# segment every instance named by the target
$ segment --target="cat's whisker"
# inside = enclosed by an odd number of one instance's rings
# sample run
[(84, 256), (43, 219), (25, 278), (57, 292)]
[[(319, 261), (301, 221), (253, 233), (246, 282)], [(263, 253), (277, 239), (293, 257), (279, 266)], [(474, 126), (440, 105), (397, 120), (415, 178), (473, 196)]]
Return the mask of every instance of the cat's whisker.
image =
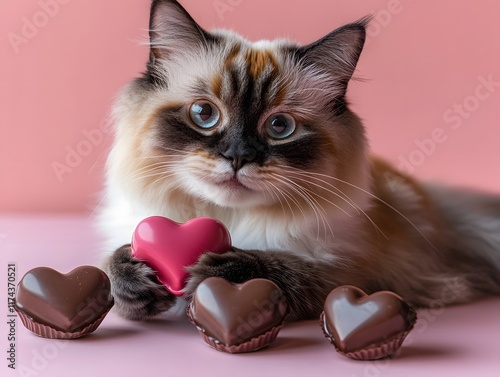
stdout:
[(324, 184), (333, 188), (340, 192), (345, 198), (336, 193), (329, 189), (323, 186), (302, 178), (295, 176), (296, 179), (302, 180), (308, 183), (308, 184), (312, 184), (338, 197), (343, 200), (357, 210), (358, 213), (362, 213), (368, 220), (372, 225), (384, 238), (389, 239), (381, 229), (362, 208), (358, 206), (355, 202), (350, 199), (348, 195), (338, 188), (326, 181), (322, 179), (308, 175), (308, 172), (304, 172), (300, 173), (288, 170), (288, 173), (295, 175), (300, 174), (298, 175), (304, 176), (308, 178), (317, 180)]
[[(303, 217), (306, 217), (306, 214), (302, 206), (298, 200), (292, 195), (283, 190), (283, 191), (297, 207), (300, 211)], [(274, 176), (275, 179), (281, 183), (287, 186), (295, 192), (301, 196), (300, 192), (295, 188), (279, 178), (280, 177)]]
[[(317, 225), (317, 229), (316, 238), (319, 239), (320, 221), (320, 216), (317, 209), (316, 205), (306, 197), (297, 189), (296, 189), (286, 182), (280, 181), (287, 186), (299, 195), (311, 208), (312, 209), (315, 216)], [(326, 234), (326, 228), (324, 219), (322, 218), (324, 230)]]
[(103, 203), (107, 198), (110, 192), (108, 191), (106, 191), (104, 195), (103, 194), (101, 198), (99, 201), (90, 214), (89, 213), (88, 219), (89, 219), (94, 215), (96, 211), (98, 211)]
[(165, 161), (165, 159), (178, 158), (182, 159), (189, 155), (186, 151), (177, 150), (172, 148), (173, 151), (178, 153), (174, 154), (154, 154), (144, 155), (132, 157), (132, 159), (136, 161), (147, 160), (157, 159), (157, 160), (165, 162), (175, 162), (173, 161), (168, 161), (170, 160)]
[[(371, 218), (364, 210), (352, 201), (348, 201), (343, 198), (339, 195), (331, 190), (330, 190), (323, 186), (318, 184), (314, 184), (314, 183), (304, 179), (302, 178), (296, 177), (294, 178), (305, 182), (309, 184), (312, 184), (338, 197), (343, 200), (354, 208), (358, 213), (362, 213), (377, 231), (378, 232), (388, 240), (389, 239), (382, 230)], [(321, 181), (333, 187), (334, 187), (327, 182), (320, 180)], [(337, 188), (339, 190), (345, 195), (341, 190)], [(311, 177), (309, 178), (313, 178), (315, 177)]]
[(334, 234), (324, 212), (324, 210), (316, 199), (311, 195), (311, 191), (301, 186), (295, 182), (281, 175), (274, 173), (273, 175), (281, 178), (286, 181), (281, 183), (285, 184), (292, 189), (308, 203), (315, 214), (317, 222), (317, 237), (319, 240), (319, 228), (320, 230), (319, 218), (321, 217), (322, 222), (325, 235), (328, 233), (326, 227), (328, 226), (331, 235), (334, 236)]
[(278, 201), (279, 202), (284, 215), (286, 215), (286, 211), (285, 209), (282, 201), (278, 194), (274, 193), (273, 192), (269, 187), (264, 187), (267, 192), (273, 197), (275, 196)]
[[(159, 181), (163, 180), (169, 177), (166, 177), (166, 173), (163, 172), (163, 173), (158, 174), (158, 178), (151, 182), (146, 185), (144, 189), (147, 190), (151, 187), (155, 186)], [(169, 174), (168, 176), (170, 176)]]
[(277, 195), (279, 192), (283, 198), (285, 202), (289, 208), (293, 218), (293, 222), (296, 223), (297, 220), (296, 219), (295, 214), (292, 207), (287, 198), (288, 194), (272, 183), (273, 182), (268, 181), (267, 183), (270, 185), (275, 188)]
[(191, 159), (190, 163), (193, 164), (198, 165), (200, 168), (201, 169), (202, 167), (206, 169), (212, 170), (216, 169), (216, 163), (213, 161), (208, 161), (202, 157), (200, 156), (196, 156), (196, 157)]
[[(158, 172), (149, 174), (141, 175), (127, 182), (128, 184), (132, 184), (138, 181), (155, 179), (157, 177), (165, 174), (164, 170), (160, 172)], [(149, 182), (146, 186), (145, 188), (148, 188), (151, 184), (151, 182)]]
[[(179, 171), (172, 171), (164, 169), (169, 166), (164, 165), (166, 164), (162, 164), (154, 167), (149, 166), (148, 169), (142, 170), (138, 170), (130, 177), (134, 179), (130, 179), (127, 183), (131, 184), (135, 182), (140, 180), (149, 179), (162, 174), (169, 174), (169, 173), (173, 175), (182, 173)], [(182, 170), (186, 172), (186, 168)], [(150, 182), (147, 187), (151, 184)]]
[(379, 197), (364, 189), (341, 179), (335, 178), (338, 181), (345, 184), (357, 189), (371, 197), (375, 199), (392, 210), (400, 216), (412, 226), (419, 234), (435, 251), (439, 252), (438, 248), (426, 237), (423, 233), (409, 218), (396, 208)]
[(182, 153), (180, 154), (184, 156), (188, 155), (186, 151), (184, 150), (182, 150), (170, 147), (164, 146), (162, 146), (162, 149), (168, 150), (170, 151)]
[(273, 200), (277, 200), (280, 204), (284, 215), (286, 215), (286, 212), (282, 202), (281, 199), (278, 194), (273, 192), (269, 186), (262, 184), (259, 182), (254, 182), (255, 185), (264, 192), (264, 195), (269, 194), (269, 195)]
[[(316, 195), (319, 199), (321, 199), (335, 207), (341, 211), (345, 214), (350, 217), (352, 217), (352, 215), (350, 214), (338, 205), (321, 195), (311, 190), (299, 185), (295, 182), (283, 176), (284, 179), (286, 179), (302, 188), (302, 189), (306, 190), (312, 194)], [(295, 178), (299, 180), (308, 183), (312, 183), (308, 181), (307, 180), (296, 177)], [(334, 195), (342, 199), (344, 199), (337, 194), (332, 191), (328, 190), (329, 191)], [(355, 208), (358, 212), (359, 214), (359, 210), (355, 206), (348, 202), (348, 204), (349, 204)], [(322, 188), (324, 188), (320, 185), (315, 185)]]
[[(179, 172), (171, 172), (169, 173), (165, 172), (161, 174), (160, 174), (158, 178), (154, 181), (149, 183), (145, 188), (146, 189), (147, 189), (151, 186), (155, 186), (158, 182), (163, 181), (172, 177), (177, 176), (181, 173)], [(176, 181), (176, 185), (180, 185), (180, 183)]]
[[(305, 178), (301, 177), (295, 175), (295, 173), (291, 173), (294, 174), (294, 178), (301, 181), (319, 188), (337, 197), (348, 204), (350, 206), (358, 213), (362, 212), (364, 211), (341, 190), (337, 188), (336, 188), (338, 192), (334, 192), (333, 190), (329, 189), (322, 185), (311, 181)], [(328, 182), (322, 181), (323, 183), (327, 183)], [(334, 187), (336, 186), (331, 185)], [(327, 201), (330, 203), (332, 202)], [(312, 177), (307, 177), (310, 178)]]
[[(288, 173), (314, 179), (329, 186), (333, 189), (337, 191), (337, 193), (330, 191), (333, 195), (337, 196), (341, 199), (345, 201), (349, 204), (359, 212), (359, 208), (353, 200), (339, 188), (320, 178), (312, 176), (308, 174), (313, 172), (308, 172), (301, 169), (297, 169), (300, 171), (292, 171), (288, 167), (283, 169)], [(318, 187), (325, 188), (322, 186), (309, 181), (306, 181), (310, 184), (317, 185)]]
[(134, 157), (134, 160), (138, 160), (157, 159), (162, 159), (174, 157), (185, 157), (188, 155), (185, 153), (181, 154), (166, 154), (152, 155), (140, 156)]
[(381, 198), (366, 190), (356, 185), (342, 179), (324, 174), (312, 172), (308, 172), (301, 170), (303, 169), (293, 168), (303, 172), (325, 177), (332, 179), (356, 189), (364, 193), (374, 199), (378, 201), (392, 210), (410, 224), (419, 234), (435, 251), (439, 251), (437, 247), (433, 244), (411, 220), (400, 211), (396, 208)]
[(157, 166), (155, 167), (151, 166), (147, 166), (140, 169), (135, 170), (133, 173), (128, 176), (128, 178), (141, 177), (144, 175), (154, 172), (161, 172), (165, 171), (161, 166)]
[[(362, 208), (349, 198), (350, 197), (341, 190), (328, 182), (322, 179), (308, 175), (307, 172), (298, 172), (287, 170), (286, 171), (290, 174), (294, 175), (295, 179), (297, 179), (313, 185), (326, 191), (336, 196), (344, 201), (352, 207), (359, 213), (362, 213), (369, 221), (372, 225), (384, 238), (389, 239), (381, 229)], [(326, 185), (331, 187), (340, 192), (341, 195), (329, 189), (324, 186), (299, 177), (297, 175), (311, 179), (317, 180)], [(327, 202), (332, 203), (328, 199)], [(327, 200), (324, 197), (323, 200)]]
[(318, 226), (318, 230), (319, 228), (319, 217), (315, 204), (311, 202), (308, 195), (304, 196), (301, 191), (302, 191), (302, 187), (295, 185), (293, 181), (291, 181), (282, 175), (275, 172), (274, 172), (270, 175), (275, 178), (281, 183), (293, 190), (296, 193), (309, 204), (313, 210), (315, 215)]
[(136, 170), (139, 171), (144, 170), (150, 168), (156, 167), (175, 168), (179, 166), (179, 163), (175, 161), (156, 161), (158, 162), (149, 163)]
[[(274, 173), (271, 175), (281, 183), (299, 195), (312, 209), (315, 215), (317, 223), (317, 229), (318, 233), (317, 236), (319, 239), (319, 232), (320, 224), (319, 215), (316, 207), (308, 198), (304, 196), (300, 190), (295, 187), (288, 182), (283, 177), (276, 173)], [(303, 216), (305, 216), (303, 210), (302, 212)], [(325, 228), (325, 233), (326, 231), (326, 226)]]
[(150, 169), (169, 168), (178, 166), (176, 164), (172, 164), (163, 162), (156, 162), (158, 163), (149, 164), (142, 167), (136, 170), (136, 172), (141, 172), (146, 171), (149, 169)]
[(143, 180), (157, 176), (166, 172), (164, 169), (157, 168), (153, 168), (151, 169), (145, 170), (141, 172), (139, 171), (135, 172), (131, 175), (127, 181), (128, 184), (130, 184)]

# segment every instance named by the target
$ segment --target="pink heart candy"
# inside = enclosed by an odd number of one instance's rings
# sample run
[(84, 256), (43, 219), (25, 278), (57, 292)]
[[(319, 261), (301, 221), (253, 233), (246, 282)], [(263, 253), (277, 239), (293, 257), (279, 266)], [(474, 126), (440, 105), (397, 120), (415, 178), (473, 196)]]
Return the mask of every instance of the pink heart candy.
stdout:
[(132, 239), (132, 255), (145, 263), (157, 272), (157, 278), (166, 287), (168, 291), (177, 296), (182, 296), (188, 276), (186, 267), (195, 263), (203, 253), (210, 252), (221, 254), (231, 249), (231, 239), (228, 231), (222, 223), (217, 220), (206, 217), (195, 218), (183, 224), (180, 224), (161, 216), (154, 216), (145, 219), (139, 223), (134, 232)]

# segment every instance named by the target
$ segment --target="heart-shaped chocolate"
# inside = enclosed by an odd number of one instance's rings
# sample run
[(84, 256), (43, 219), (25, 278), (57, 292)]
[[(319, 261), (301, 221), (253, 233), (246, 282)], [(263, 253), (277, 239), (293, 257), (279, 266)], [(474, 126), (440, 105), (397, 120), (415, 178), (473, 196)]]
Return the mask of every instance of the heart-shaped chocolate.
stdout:
[(231, 239), (229, 233), (223, 224), (215, 219), (204, 217), (196, 218), (183, 224), (177, 223), (164, 217), (154, 216), (145, 219), (139, 223), (134, 232), (131, 245), (133, 256), (149, 265), (157, 274), (157, 278), (166, 287), (168, 291), (177, 296), (182, 296), (188, 275), (186, 267), (195, 263), (203, 253), (210, 252), (221, 254), (231, 249)]
[(288, 307), (282, 292), (277, 285), (267, 279), (254, 279), (241, 284), (233, 284), (221, 278), (212, 277), (203, 281), (196, 289), (193, 300), (188, 308), (188, 315), (208, 344), (217, 350), (234, 353), (241, 352), (251, 352), (266, 346), (275, 339), (283, 323), (288, 311)]
[(24, 325), (30, 330), (43, 337), (56, 338), (77, 338), (95, 330), (112, 306), (114, 301), (110, 291), (110, 282), (106, 274), (101, 270), (92, 266), (81, 266), (66, 274), (62, 274), (57, 271), (47, 267), (41, 267), (33, 269), (26, 273), (18, 285), (17, 290), (15, 308), (19, 313)]
[(325, 302), (321, 322), (325, 335), (329, 338), (338, 351), (352, 358), (365, 360), (382, 358), (395, 353), (400, 347), (404, 339), (413, 326), (416, 320), (416, 312), (399, 296), (392, 292), (382, 291), (368, 295), (359, 288), (352, 286), (340, 286), (332, 291), (328, 296)]

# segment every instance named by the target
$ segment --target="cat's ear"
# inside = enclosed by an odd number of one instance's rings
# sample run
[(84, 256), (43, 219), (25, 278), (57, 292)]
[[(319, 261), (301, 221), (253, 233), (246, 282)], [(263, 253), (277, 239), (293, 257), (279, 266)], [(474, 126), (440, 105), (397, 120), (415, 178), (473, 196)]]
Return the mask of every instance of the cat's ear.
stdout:
[(154, 61), (158, 59), (167, 59), (174, 54), (190, 50), (206, 43), (210, 35), (200, 27), (183, 7), (176, 0), (153, 0), (151, 8), (149, 29), (150, 41), (150, 64), (154, 65)]
[(365, 17), (356, 22), (342, 26), (317, 41), (305, 46), (299, 48), (296, 54), (303, 66), (317, 70), (324, 74), (330, 75), (337, 85), (336, 85), (344, 94), (348, 83), (354, 72), (365, 42), (366, 34), (366, 27), (370, 20), (370, 17)]

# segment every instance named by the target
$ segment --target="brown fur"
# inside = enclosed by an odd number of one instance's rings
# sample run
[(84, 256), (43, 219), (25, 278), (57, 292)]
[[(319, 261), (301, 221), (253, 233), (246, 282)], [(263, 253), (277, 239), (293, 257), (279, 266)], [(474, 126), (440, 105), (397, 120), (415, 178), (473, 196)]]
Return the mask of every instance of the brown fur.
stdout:
[(272, 52), (268, 50), (264, 50), (248, 49), (245, 54), (245, 58), (248, 70), (251, 76), (255, 80), (257, 80), (269, 64), (271, 66), (274, 74), (278, 74), (279, 70), (279, 67), (274, 57)]

